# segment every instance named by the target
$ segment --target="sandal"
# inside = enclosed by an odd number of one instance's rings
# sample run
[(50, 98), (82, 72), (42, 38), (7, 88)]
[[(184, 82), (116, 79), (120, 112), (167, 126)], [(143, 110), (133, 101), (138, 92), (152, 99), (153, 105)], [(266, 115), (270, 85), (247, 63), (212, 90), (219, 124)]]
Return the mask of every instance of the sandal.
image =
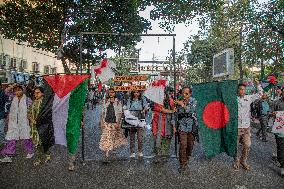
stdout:
[(46, 155), (46, 159), (45, 159), (44, 163), (47, 163), (51, 161), (51, 155)]
[(236, 160), (233, 165), (234, 168), (237, 172), (239, 169), (240, 165), (240, 161), (238, 160)]
[(242, 162), (241, 163), (241, 164), (244, 170), (249, 171), (251, 170), (251, 166), (246, 163)]
[(41, 165), (42, 163), (42, 161), (40, 160), (36, 160), (34, 163), (35, 168), (36, 167)]
[(75, 167), (74, 162), (70, 162), (69, 165), (68, 170), (70, 171), (74, 171), (75, 169)]

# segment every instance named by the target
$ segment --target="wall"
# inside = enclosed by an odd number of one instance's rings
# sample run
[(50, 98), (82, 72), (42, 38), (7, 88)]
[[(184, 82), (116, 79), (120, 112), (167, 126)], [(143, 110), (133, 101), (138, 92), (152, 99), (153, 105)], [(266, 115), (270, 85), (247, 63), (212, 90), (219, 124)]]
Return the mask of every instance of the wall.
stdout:
[[(48, 52), (29, 47), (25, 45), (20, 45), (16, 43), (17, 42), (9, 39), (4, 39), (3, 36), (0, 36), (0, 56), (6, 55), (5, 60), (6, 58), (6, 66), (1, 68), (3, 72), (3, 68), (7, 73), (6, 74), (8, 78), (11, 71), (23, 72), (31, 74), (43, 75), (46, 74), (52, 74), (51, 68), (56, 68), (56, 73), (64, 73), (64, 70), (61, 61), (56, 59), (55, 54)], [(27, 66), (25, 70), (20, 69), (21, 61), (22, 60), (26, 60), (27, 64)], [(34, 72), (33, 69), (33, 62), (37, 62), (39, 67), (38, 72)], [(13, 67), (10, 66), (11, 58), (16, 58), (16, 67), (11, 68)], [(47, 66), (50, 68), (49, 73), (45, 73), (44, 70), (45, 66)]]

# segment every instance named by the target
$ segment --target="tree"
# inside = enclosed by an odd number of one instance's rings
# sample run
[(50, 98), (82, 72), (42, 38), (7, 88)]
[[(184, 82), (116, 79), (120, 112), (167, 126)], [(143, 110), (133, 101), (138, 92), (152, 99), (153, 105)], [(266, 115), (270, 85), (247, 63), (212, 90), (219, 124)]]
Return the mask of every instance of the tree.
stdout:
[[(26, 43), (30, 46), (47, 51), (56, 53), (60, 52), (63, 54), (60, 57), (67, 73), (69, 68), (64, 64), (66, 59), (74, 63), (79, 67), (80, 54), (79, 49), (80, 46), (79, 33), (83, 31), (89, 32), (126, 33), (131, 33), (138, 34), (143, 32), (150, 28), (150, 22), (139, 16), (138, 10), (145, 8), (143, 1), (131, 0), (124, 1), (116, 0), (107, 1), (101, 0), (86, 0), (82, 1), (70, 0), (64, 0), (60, 1), (54, 0), (41, 0), (37, 1), (27, 0), (13, 0), (4, 2), (6, 3), (0, 7), (0, 30), (4, 37)], [(125, 36), (112, 36), (94, 35), (92, 36), (83, 36), (83, 60), (96, 60), (98, 52), (107, 49), (117, 49), (122, 46), (132, 45), (141, 38), (135, 35)]]
[[(137, 49), (133, 46), (128, 46), (124, 48), (123, 48), (119, 54), (113, 59), (116, 64), (116, 67), (117, 75), (128, 75), (130, 74), (132, 70), (134, 70), (138, 69), (139, 50), (140, 49)], [(137, 71), (138, 73), (138, 70)]]
[[(256, 2), (252, 2), (245, 0), (235, 0), (221, 5), (213, 12), (208, 12), (208, 14), (200, 18), (200, 26), (201, 30), (198, 36), (189, 39), (185, 46), (182, 56), (186, 55), (192, 59), (187, 61), (194, 65), (198, 65), (198, 73), (201, 79), (204, 77), (204, 73), (200, 72), (200, 67), (208, 68), (212, 63), (213, 54), (218, 52), (226, 48), (234, 48), (235, 52), (235, 62), (239, 69), (237, 73), (241, 79), (245, 76), (249, 76), (248, 67), (261, 65), (263, 74), (265, 67), (269, 67), (273, 74), (276, 70), (281, 70), (281, 65), (283, 68), (283, 58), (284, 54), (283, 49), (283, 37), (282, 35), (284, 19), (283, 8), (283, 1), (273, 1), (262, 5)], [(193, 61), (195, 57), (199, 57), (197, 63)], [(273, 67), (273, 72), (270, 68)], [(190, 69), (190, 74), (193, 72)]]

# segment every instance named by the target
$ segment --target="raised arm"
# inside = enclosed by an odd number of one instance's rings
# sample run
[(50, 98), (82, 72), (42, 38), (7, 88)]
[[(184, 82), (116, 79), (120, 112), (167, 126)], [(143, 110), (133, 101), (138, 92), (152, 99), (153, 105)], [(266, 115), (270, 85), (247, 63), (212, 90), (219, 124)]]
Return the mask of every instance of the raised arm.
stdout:
[(256, 83), (257, 93), (252, 95), (250, 95), (250, 101), (251, 103), (260, 98), (261, 98), (261, 97), (263, 94), (263, 90), (261, 86), (259, 81), (256, 79), (255, 81)]

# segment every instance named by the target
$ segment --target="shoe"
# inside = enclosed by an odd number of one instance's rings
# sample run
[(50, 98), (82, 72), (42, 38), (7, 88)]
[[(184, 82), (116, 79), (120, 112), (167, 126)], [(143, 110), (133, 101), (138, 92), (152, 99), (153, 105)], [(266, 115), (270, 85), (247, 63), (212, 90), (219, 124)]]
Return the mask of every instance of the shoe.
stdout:
[(233, 165), (234, 168), (237, 172), (239, 169), (240, 165), (240, 161), (239, 160), (235, 160), (234, 164)]
[(283, 178), (284, 176), (284, 168), (281, 168), (280, 174)]
[(69, 162), (69, 165), (68, 170), (70, 171), (74, 171), (75, 169), (75, 167), (74, 162)]
[(139, 158), (143, 158), (143, 153), (141, 152), (139, 152), (138, 155)]
[(104, 164), (106, 164), (110, 163), (109, 157), (105, 157), (103, 161)]
[(36, 160), (34, 163), (34, 167), (36, 167), (42, 164), (42, 161), (40, 160)]
[(273, 160), (273, 164), (277, 166), (277, 167), (281, 167), (281, 165), (278, 160)]
[(251, 170), (251, 166), (249, 165), (245, 162), (241, 162), (240, 164), (241, 164), (243, 168), (247, 171), (250, 171)]
[(26, 159), (31, 159), (34, 155), (34, 153), (30, 154), (27, 154)]
[(0, 159), (0, 162), (3, 163), (12, 163), (12, 158), (8, 156), (3, 157), (5, 158)]
[(159, 156), (155, 156), (154, 162), (155, 164), (159, 164), (161, 161), (160, 157)]
[(44, 163), (47, 163), (51, 161), (51, 155), (46, 155), (46, 157)]
[(130, 156), (130, 158), (135, 158), (135, 153), (132, 153)]
[(178, 170), (179, 173), (182, 174), (186, 172), (187, 170), (187, 166), (180, 166)]

